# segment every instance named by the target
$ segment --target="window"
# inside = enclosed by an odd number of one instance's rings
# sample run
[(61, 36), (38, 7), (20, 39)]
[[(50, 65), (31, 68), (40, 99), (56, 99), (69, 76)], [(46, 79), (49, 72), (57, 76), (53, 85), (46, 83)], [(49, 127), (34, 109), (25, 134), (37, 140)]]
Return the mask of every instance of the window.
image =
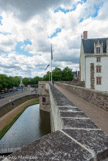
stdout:
[(100, 47), (97, 47), (96, 49), (96, 53), (100, 53)]
[(97, 62), (101, 62), (101, 57), (97, 57)]
[(102, 77), (96, 77), (96, 81), (97, 85), (101, 85), (102, 82), (100, 81), (102, 81), (101, 78)]
[(42, 102), (46, 102), (46, 98), (44, 96), (42, 99)]
[(101, 66), (99, 65), (97, 66), (96, 67), (96, 71), (97, 73), (101, 73)]

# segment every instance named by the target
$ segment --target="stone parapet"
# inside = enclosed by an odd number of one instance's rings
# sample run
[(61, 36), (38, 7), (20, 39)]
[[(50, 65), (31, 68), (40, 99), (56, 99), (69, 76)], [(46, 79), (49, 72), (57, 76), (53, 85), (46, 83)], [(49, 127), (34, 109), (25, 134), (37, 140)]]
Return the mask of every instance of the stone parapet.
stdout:
[(103, 92), (91, 89), (83, 88), (85, 87), (80, 87), (76, 86), (63, 83), (57, 82), (54, 83), (61, 87), (66, 89), (73, 93), (89, 102), (90, 102), (103, 109), (107, 111), (108, 111), (108, 92)]
[[(71, 81), (60, 81), (58, 82), (63, 83), (77, 86), (84, 87), (85, 87), (85, 82), (84, 81), (80, 81), (75, 79)], [(57, 82), (57, 81), (56, 80), (56, 82)]]

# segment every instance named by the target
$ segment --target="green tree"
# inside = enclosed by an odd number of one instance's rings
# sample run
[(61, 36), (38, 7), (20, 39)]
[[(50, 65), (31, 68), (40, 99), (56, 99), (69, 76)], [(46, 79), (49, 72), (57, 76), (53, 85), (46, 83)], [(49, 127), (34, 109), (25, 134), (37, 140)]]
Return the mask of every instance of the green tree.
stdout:
[(14, 84), (14, 82), (13, 77), (8, 77), (8, 81), (7, 79), (8, 85), (8, 89), (13, 88)]
[(6, 88), (8, 88), (8, 77), (6, 75), (2, 74), (0, 74), (1, 86), (3, 89)]
[(23, 78), (23, 80), (22, 81), (25, 86), (26, 86), (30, 83), (29, 78)]
[(13, 78), (13, 85), (16, 87), (18, 87), (20, 83), (20, 78), (16, 76), (14, 77)]
[(30, 85), (34, 85), (38, 84), (39, 83), (37, 82), (42, 80), (42, 78), (37, 76), (33, 78), (30, 80)]
[(56, 67), (53, 71), (52, 74), (52, 79), (55, 81), (62, 81), (62, 70), (60, 68)]
[(62, 80), (65, 81), (72, 81), (73, 79), (72, 69), (68, 68), (70, 67), (66, 67), (63, 69), (62, 76)]
[(5, 88), (8, 89), (13, 88), (15, 85), (15, 87), (19, 86), (20, 82), (20, 78), (16, 76), (14, 77), (9, 76), (9, 77), (3, 74), (0, 74), (0, 90), (5, 89)]
[(35, 77), (34, 78), (34, 83), (37, 84), (38, 84), (38, 82), (42, 80), (42, 78), (37, 76)]
[(35, 83), (34, 78), (30, 79), (29, 83), (31, 84), (29, 85), (34, 85)]
[(2, 80), (0, 76), (0, 91), (2, 88)]
[(49, 81), (49, 73), (50, 75), (52, 74), (48, 71), (46, 75), (44, 75), (43, 80), (44, 81)]

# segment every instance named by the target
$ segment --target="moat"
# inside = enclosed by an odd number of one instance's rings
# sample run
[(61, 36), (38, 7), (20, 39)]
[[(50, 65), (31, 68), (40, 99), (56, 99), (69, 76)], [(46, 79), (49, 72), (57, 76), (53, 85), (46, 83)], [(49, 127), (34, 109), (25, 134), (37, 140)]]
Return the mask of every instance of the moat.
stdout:
[(50, 114), (48, 112), (40, 111), (39, 104), (37, 104), (35, 105), (29, 106), (18, 119), (8, 131), (0, 141), (0, 149), (7, 149), (9, 152), (9, 149), (19, 147), (21, 147), (49, 133), (50, 133)]

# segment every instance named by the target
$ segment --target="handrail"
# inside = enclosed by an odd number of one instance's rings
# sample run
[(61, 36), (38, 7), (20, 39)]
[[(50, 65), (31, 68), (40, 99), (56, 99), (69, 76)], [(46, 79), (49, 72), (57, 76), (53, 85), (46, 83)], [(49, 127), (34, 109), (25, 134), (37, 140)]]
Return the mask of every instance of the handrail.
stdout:
[(0, 144), (0, 154), (7, 153), (11, 153), (15, 151), (20, 149), (30, 143), (31, 142), (26, 142), (28, 143), (21, 143), (7, 144)]

